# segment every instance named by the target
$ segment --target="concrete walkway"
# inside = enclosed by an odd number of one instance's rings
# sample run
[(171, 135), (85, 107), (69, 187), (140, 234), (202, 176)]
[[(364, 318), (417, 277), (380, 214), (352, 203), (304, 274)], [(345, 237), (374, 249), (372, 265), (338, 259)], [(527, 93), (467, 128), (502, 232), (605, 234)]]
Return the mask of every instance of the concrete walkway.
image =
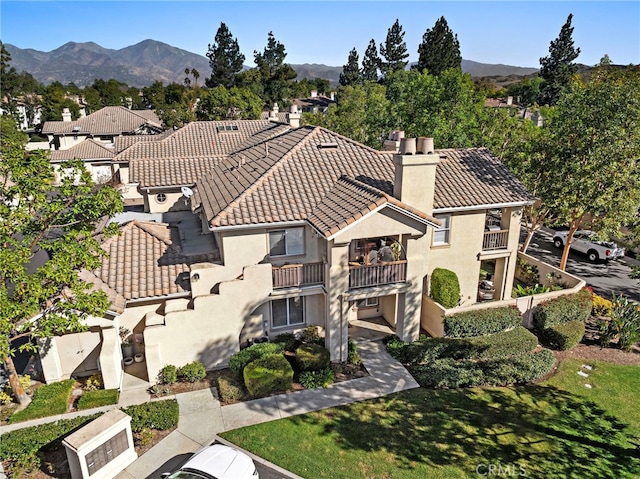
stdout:
[[(219, 403), (215, 389), (198, 391), (176, 395), (179, 404), (180, 412), (178, 428), (137, 460), (119, 475), (116, 479), (131, 479), (160, 478), (161, 473), (170, 471), (178, 467), (194, 452), (202, 446), (210, 444), (220, 432), (359, 401), (383, 396), (396, 392), (418, 387), (417, 383), (401, 364), (389, 356), (381, 342), (358, 342), (358, 351), (370, 376), (334, 384), (325, 389), (304, 390), (223, 406)], [(296, 478), (296, 476), (269, 463), (270, 468), (274, 469), (283, 477)], [(255, 461), (265, 463), (262, 459), (253, 456)]]

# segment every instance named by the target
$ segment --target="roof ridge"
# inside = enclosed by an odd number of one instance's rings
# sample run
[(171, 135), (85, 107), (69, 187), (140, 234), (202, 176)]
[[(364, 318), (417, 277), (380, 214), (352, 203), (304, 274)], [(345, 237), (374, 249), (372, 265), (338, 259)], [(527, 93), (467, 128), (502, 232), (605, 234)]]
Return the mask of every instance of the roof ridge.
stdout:
[(173, 246), (172, 240), (167, 240), (157, 235), (153, 228), (163, 225), (170, 228), (169, 224), (163, 223), (158, 223), (151, 221), (147, 221), (135, 219), (131, 222), (140, 229), (149, 235), (162, 242), (168, 246)]

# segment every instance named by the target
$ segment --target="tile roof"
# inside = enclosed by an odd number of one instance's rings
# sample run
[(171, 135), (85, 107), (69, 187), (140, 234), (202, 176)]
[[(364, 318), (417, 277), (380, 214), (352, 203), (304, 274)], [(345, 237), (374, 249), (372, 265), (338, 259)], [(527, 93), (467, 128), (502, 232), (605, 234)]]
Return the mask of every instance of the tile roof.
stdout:
[(342, 175), (325, 197), (318, 203), (308, 219), (311, 224), (326, 237), (330, 237), (348, 225), (353, 223), (384, 204), (392, 204), (417, 216), (427, 223), (439, 225), (439, 221), (432, 217), (402, 202), (378, 189), (356, 180)]
[(75, 159), (87, 160), (100, 159), (112, 159), (115, 155), (114, 150), (106, 147), (104, 143), (91, 139), (83, 141), (69, 149), (65, 150), (54, 150), (50, 152), (50, 159), (54, 162)]
[(159, 141), (164, 139), (175, 132), (172, 130), (167, 130), (163, 132), (155, 135), (121, 135), (115, 138), (114, 141), (115, 152), (119, 153), (139, 142), (154, 141)]
[[(393, 193), (394, 170), (392, 154), (377, 151), (323, 128), (307, 126), (293, 130), (229, 156), (198, 181), (192, 205), (194, 209), (201, 206), (211, 227), (217, 227), (308, 220), (313, 214), (320, 215), (316, 208), (330, 193), (341, 176), (355, 179), (391, 197)], [(481, 148), (437, 150), (442, 157), (436, 171), (436, 190), (434, 196), (434, 207), (440, 209), (529, 202), (534, 199), (519, 182), (487, 149)]]
[(43, 124), (42, 134), (72, 134), (75, 127), (79, 128), (78, 133), (96, 135), (108, 135), (128, 133), (132, 133), (145, 125), (149, 125), (157, 129), (161, 128), (161, 121), (153, 110), (130, 110), (124, 107), (112, 106), (108, 106), (75, 121), (68, 122), (62, 121), (48, 121)]
[(112, 300), (130, 300), (161, 297), (189, 292), (189, 281), (186, 276), (190, 269), (190, 263), (212, 261), (219, 259), (214, 253), (202, 255), (186, 256), (182, 253), (177, 229), (166, 224), (135, 220), (120, 228), (120, 234), (106, 239), (102, 245), (107, 254), (102, 260), (101, 267), (92, 272), (84, 272), (85, 279), (106, 292)]
[[(142, 142), (116, 156), (115, 161), (130, 158), (130, 177), (132, 182), (139, 183), (141, 187), (151, 187), (192, 185), (205, 173), (210, 170), (227, 155), (234, 151), (241, 151), (291, 129), (286, 125), (264, 121), (243, 120), (245, 121), (198, 122), (190, 124), (175, 132), (165, 139), (158, 142)], [(238, 130), (218, 132), (218, 128), (231, 125), (238, 126)]]

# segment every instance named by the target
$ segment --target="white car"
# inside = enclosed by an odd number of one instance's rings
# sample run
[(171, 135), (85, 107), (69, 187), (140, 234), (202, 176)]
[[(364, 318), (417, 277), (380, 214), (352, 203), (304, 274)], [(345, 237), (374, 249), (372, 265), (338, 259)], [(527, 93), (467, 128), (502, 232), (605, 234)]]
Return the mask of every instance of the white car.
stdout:
[[(625, 254), (625, 249), (610, 241), (600, 241), (595, 238), (595, 233), (588, 230), (577, 230), (574, 234), (570, 248), (575, 251), (585, 254), (591, 262), (595, 262), (601, 259), (604, 260), (623, 258)], [(553, 240), (554, 245), (558, 248), (562, 248), (567, 241), (568, 231), (560, 231), (555, 233)]]
[(168, 479), (259, 479), (259, 475), (255, 466), (251, 458), (239, 450), (220, 444), (214, 444), (203, 449), (190, 458), (178, 471), (171, 473), (163, 473), (162, 477)]

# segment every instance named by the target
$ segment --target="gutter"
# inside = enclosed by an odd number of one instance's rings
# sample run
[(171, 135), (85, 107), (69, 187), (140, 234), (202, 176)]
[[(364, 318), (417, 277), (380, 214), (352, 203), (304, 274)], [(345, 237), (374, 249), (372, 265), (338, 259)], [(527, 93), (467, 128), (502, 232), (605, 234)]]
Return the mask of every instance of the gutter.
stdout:
[(485, 204), (469, 206), (458, 207), (440, 208), (433, 208), (433, 214), (446, 213), (469, 211), (479, 210), (486, 209), (494, 209), (512, 207), (522, 207), (536, 203), (534, 199), (530, 201), (525, 201), (506, 203), (489, 204)]
[(208, 230), (212, 232), (225, 231), (236, 230), (259, 229), (263, 228), (284, 227), (288, 227), (305, 226), (309, 224), (307, 221), (279, 221), (281, 222), (267, 223), (262, 223), (246, 225), (238, 225), (220, 226), (212, 227), (208, 224)]

